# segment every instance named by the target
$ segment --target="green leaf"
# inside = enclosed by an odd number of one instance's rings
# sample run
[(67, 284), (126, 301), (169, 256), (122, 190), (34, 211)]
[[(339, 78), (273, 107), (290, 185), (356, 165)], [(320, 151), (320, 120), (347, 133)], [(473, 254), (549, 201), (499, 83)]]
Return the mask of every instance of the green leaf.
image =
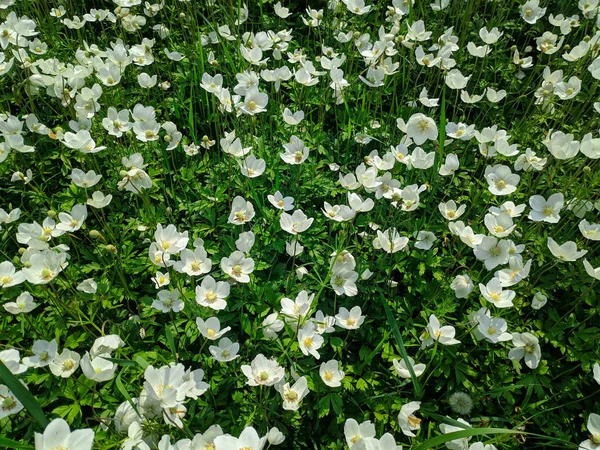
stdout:
[(343, 401), (340, 395), (336, 393), (331, 395), (331, 404), (335, 413), (339, 416), (343, 415), (342, 414)]
[(137, 367), (137, 362), (123, 359), (114, 358), (102, 356), (100, 356), (101, 358), (120, 365), (130, 367)]
[(34, 449), (34, 447), (30, 445), (25, 444), (3, 437), (0, 436), (0, 448), (13, 449)]
[(178, 359), (176, 349), (174, 341), (174, 337), (170, 326), (166, 324), (165, 328), (165, 332), (168, 346), (171, 351), (173, 357), (176, 363)]
[(119, 391), (125, 398), (134, 410), (138, 416), (138, 417), (142, 418), (136, 406), (131, 397), (124, 386), (121, 379), (122, 371), (121, 371), (116, 378), (115, 383)]
[(141, 368), (145, 370), (149, 365), (149, 363), (142, 357), (138, 355), (134, 357), (134, 359)]
[(425, 450), (434, 449), (437, 447), (450, 441), (475, 436), (482, 436), (492, 434), (525, 434), (524, 432), (517, 430), (494, 428), (472, 428), (436, 436), (422, 443), (412, 450)]
[(49, 422), (44, 413), (41, 407), (35, 398), (27, 389), (11, 372), (0, 359), (0, 379), (23, 405), (29, 413), (38, 423), (43, 428), (45, 428)]

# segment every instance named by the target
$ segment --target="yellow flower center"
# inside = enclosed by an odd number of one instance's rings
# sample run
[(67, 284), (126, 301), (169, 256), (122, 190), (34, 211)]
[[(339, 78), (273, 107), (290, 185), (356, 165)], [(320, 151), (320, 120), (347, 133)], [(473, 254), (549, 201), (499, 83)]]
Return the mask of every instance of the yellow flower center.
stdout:
[(413, 415), (412, 415), (408, 417), (408, 422), (409, 426), (414, 427), (419, 427), (420, 425), (421, 419), (418, 418)]

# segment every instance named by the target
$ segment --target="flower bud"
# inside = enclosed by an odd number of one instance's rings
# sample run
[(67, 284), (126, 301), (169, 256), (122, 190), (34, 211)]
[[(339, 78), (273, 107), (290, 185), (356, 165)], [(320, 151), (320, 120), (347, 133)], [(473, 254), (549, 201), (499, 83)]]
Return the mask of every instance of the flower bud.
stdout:
[(91, 230), (90, 232), (89, 230), (89, 237), (92, 239), (96, 239), (100, 237), (101, 235), (99, 231), (95, 230)]
[(281, 431), (278, 428), (274, 427), (269, 430), (267, 437), (267, 438), (270, 445), (278, 445), (282, 443), (285, 439), (285, 437)]
[(48, 216), (49, 217), (53, 219), (57, 217), (57, 212), (53, 210), (48, 210), (47, 214)]
[(591, 172), (591, 168), (590, 167), (586, 165), (585, 167), (584, 165), (583, 171), (585, 174), (589, 174)]
[(117, 253), (117, 249), (114, 245), (110, 244), (109, 244), (107, 245), (106, 245), (105, 249), (110, 252), (116, 255)]

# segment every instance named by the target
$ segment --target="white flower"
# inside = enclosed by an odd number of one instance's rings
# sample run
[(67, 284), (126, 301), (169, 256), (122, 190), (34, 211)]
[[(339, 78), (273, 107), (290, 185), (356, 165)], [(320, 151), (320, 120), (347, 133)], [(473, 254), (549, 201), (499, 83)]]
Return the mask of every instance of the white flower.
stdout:
[(254, 260), (251, 258), (246, 258), (243, 252), (236, 250), (231, 254), (229, 258), (225, 257), (221, 258), (221, 269), (230, 277), (241, 283), (248, 283), (250, 280), (249, 274), (254, 271)]
[(521, 16), (525, 22), (530, 24), (534, 24), (543, 17), (546, 11), (546, 8), (539, 8), (539, 0), (530, 0), (521, 6)]
[(447, 325), (443, 327), (440, 327), (440, 323), (436, 316), (431, 314), (429, 318), (429, 322), (426, 328), (420, 336), (420, 340), (422, 341), (421, 348), (426, 348), (433, 345), (434, 341), (438, 341), (440, 344), (447, 345), (455, 345), (461, 342), (455, 339), (454, 340), (455, 332), (454, 327)]
[(479, 36), (486, 44), (491, 45), (497, 42), (498, 40), (504, 33), (499, 31), (498, 27), (494, 27), (489, 32), (486, 27), (482, 27), (479, 31)]
[(253, 205), (240, 196), (236, 196), (232, 203), (232, 209), (230, 215), (227, 222), (236, 225), (241, 225), (250, 221), (254, 217), (255, 213)]
[(61, 222), (56, 225), (56, 229), (66, 232), (73, 232), (79, 230), (87, 218), (87, 207), (81, 204), (77, 204), (72, 207), (70, 214), (63, 212), (59, 213), (58, 217)]
[(360, 306), (354, 306), (349, 312), (345, 307), (340, 307), (338, 314), (335, 317), (337, 325), (345, 329), (351, 330), (354, 329), (358, 329), (362, 324), (364, 322), (365, 316), (362, 316), (362, 312)]
[(3, 400), (0, 404), (0, 419), (3, 419), (8, 416), (12, 414), (17, 414), (22, 410), (24, 406), (14, 394), (9, 390), (7, 386), (0, 384), (0, 398)]
[(484, 218), (484, 222), (489, 232), (493, 235), (500, 238), (507, 237), (517, 227), (513, 223), (512, 219), (510, 215), (506, 213), (501, 213), (497, 215), (487, 213)]
[(304, 118), (304, 112), (301, 110), (294, 113), (292, 113), (290, 109), (286, 107), (284, 110), (283, 114), (283, 118), (286, 123), (290, 125), (296, 125), (300, 123)]
[(581, 139), (580, 151), (586, 156), (591, 159), (600, 159), (600, 138), (592, 138), (592, 133), (588, 133)]
[(525, 210), (526, 206), (525, 204), (515, 205), (512, 201), (506, 201), (499, 207), (491, 206), (489, 209), (490, 214), (499, 215), (503, 213), (509, 214), (508, 215), (513, 218), (520, 217), (524, 210)]
[(393, 359), (392, 363), (395, 371), (401, 378), (410, 379), (411, 377), (409, 366), (411, 366), (416, 377), (421, 376), (424, 372), (426, 368), (426, 364), (414, 364), (414, 360), (410, 357), (408, 357), (408, 365), (405, 359), (401, 359), (399, 362), (397, 359)]
[(600, 384), (600, 364), (596, 363), (595, 363), (593, 367), (593, 377), (595, 381), (599, 384)]
[(484, 339), (492, 343), (504, 342), (512, 339), (512, 335), (506, 332), (507, 328), (507, 324), (505, 319), (489, 317), (486, 314), (479, 317), (479, 323), (477, 329), (477, 335), (479, 339)]
[(276, 15), (283, 19), (285, 19), (291, 15), (288, 8), (286, 8), (282, 6), (280, 1), (278, 1), (274, 6), (274, 10), (276, 14)]
[(580, 142), (575, 140), (572, 134), (566, 134), (560, 131), (554, 131), (550, 130), (547, 137), (544, 142), (548, 150), (556, 159), (565, 160), (570, 159), (576, 156), (580, 149)]
[(58, 345), (55, 339), (49, 342), (44, 340), (36, 340), (32, 348), (33, 356), (23, 358), (23, 364), (29, 367), (35, 368), (48, 366), (54, 358), (57, 352)]
[(524, 170), (525, 171), (529, 171), (534, 170), (541, 171), (544, 167), (547, 162), (547, 158), (541, 158), (537, 157), (535, 152), (534, 152), (529, 148), (527, 148), (524, 154), (520, 155), (515, 162), (514, 167), (516, 171)]
[(479, 284), (479, 288), (482, 295), (485, 299), (499, 308), (505, 308), (512, 307), (513, 305), (512, 301), (517, 294), (511, 290), (503, 290), (501, 281), (497, 278), (493, 277), (487, 284), (488, 285)]
[(249, 450), (263, 450), (265, 444), (267, 439), (267, 435), (261, 438), (253, 427), (249, 426), (244, 429), (238, 438), (228, 435), (220, 435), (215, 438), (213, 448), (220, 450), (240, 449)]
[(267, 439), (270, 445), (278, 445), (284, 442), (285, 438), (284, 434), (277, 428), (276, 427), (272, 427), (269, 431), (268, 436), (267, 434)]
[(108, 355), (100, 355), (90, 359), (90, 355), (87, 351), (81, 359), (80, 364), (83, 374), (89, 379), (98, 382), (106, 382), (113, 378), (117, 367), (117, 365), (103, 357)]
[(171, 224), (163, 229), (162, 224), (159, 223), (154, 235), (155, 241), (161, 251), (167, 254), (176, 254), (182, 251), (186, 247), (189, 240), (187, 231), (179, 233), (174, 225)]
[(516, 347), (510, 350), (508, 355), (509, 359), (518, 361), (524, 358), (525, 360), (525, 364), (531, 369), (536, 369), (541, 358), (541, 350), (538, 339), (530, 333), (526, 332), (524, 333), (513, 333), (512, 337), (513, 337), (512, 341), (515, 346)]
[(55, 358), (50, 362), (49, 366), (51, 371), (55, 376), (59, 376), (63, 378), (68, 378), (76, 371), (79, 366), (81, 358), (79, 354), (73, 351), (64, 348), (63, 352), (55, 356)]
[(190, 276), (198, 276), (210, 272), (212, 266), (212, 262), (204, 248), (201, 246), (192, 251), (192, 250), (186, 248), (181, 251), (181, 260), (175, 263), (173, 267), (177, 272), (186, 274)]
[(242, 161), (236, 161), (240, 167), (241, 173), (245, 176), (249, 178), (255, 178), (263, 174), (266, 168), (266, 163), (264, 159), (257, 159), (254, 155), (250, 155)]
[(434, 233), (426, 231), (419, 231), (416, 235), (416, 241), (414, 247), (420, 249), (425, 250), (429, 250), (433, 245), (437, 238)]
[(5, 288), (15, 286), (25, 281), (25, 274), (21, 271), (16, 271), (16, 270), (12, 262), (8, 261), (3, 261), (5, 262), (0, 263), (0, 287)]
[(349, 448), (353, 448), (354, 445), (360, 441), (367, 438), (374, 438), (376, 434), (375, 425), (370, 421), (366, 421), (359, 424), (356, 420), (351, 418), (352, 419), (347, 419), (344, 425), (344, 433), (347, 444)]
[(441, 214), (448, 220), (455, 220), (459, 218), (464, 213), (466, 209), (466, 205), (461, 205), (459, 208), (453, 199), (447, 202), (438, 204), (438, 208)]
[(523, 258), (519, 255), (511, 255), (509, 258), (509, 268), (503, 269), (496, 272), (495, 275), (500, 281), (503, 287), (510, 287), (520, 282), (528, 276), (531, 268), (532, 260), (529, 260), (523, 265)]
[(217, 346), (209, 346), (209, 350), (212, 355), (217, 361), (222, 362), (228, 362), (233, 360), (239, 357), (238, 351), (240, 347), (239, 343), (233, 343), (229, 338), (225, 337), (219, 341)]
[(584, 237), (591, 240), (596, 241), (600, 241), (600, 224), (593, 223), (589, 223), (587, 220), (583, 219), (579, 224), (579, 229)]
[(322, 363), (320, 367), (319, 372), (321, 378), (326, 385), (330, 387), (337, 387), (341, 386), (341, 381), (345, 375), (343, 371), (339, 370), (339, 364), (337, 360), (333, 359)]
[(530, 196), (529, 203), (532, 209), (527, 217), (535, 222), (544, 221), (550, 223), (557, 223), (560, 218), (559, 213), (564, 205), (564, 197), (562, 193), (556, 193), (549, 196), (546, 201), (542, 196), (538, 195)]
[(411, 116), (408, 121), (401, 130), (405, 132), (409, 138), (411, 138), (416, 145), (421, 145), (428, 140), (436, 140), (438, 137), (438, 131), (437, 126), (434, 120), (421, 113), (416, 113)]
[(227, 305), (225, 300), (230, 292), (230, 285), (226, 282), (221, 281), (217, 282), (209, 275), (202, 280), (201, 286), (196, 286), (195, 295), (196, 301), (199, 305), (208, 307), (215, 310), (223, 310)]
[(511, 245), (509, 241), (502, 239), (498, 240), (496, 237), (486, 236), (482, 239), (482, 242), (474, 248), (474, 254), (478, 260), (484, 261), (485, 266), (489, 271), (500, 265), (506, 264), (508, 261), (510, 256), (509, 252)]
[(247, 90), (243, 103), (239, 104), (239, 109), (246, 114), (253, 115), (266, 111), (266, 107), (268, 102), (268, 95), (264, 93), (259, 92), (257, 86), (253, 86)]
[(584, 258), (583, 263), (584, 267), (588, 275), (593, 278), (597, 280), (600, 280), (600, 267), (596, 268), (595, 268), (585, 259)]
[(453, 291), (454, 289), (456, 298), (464, 298), (468, 296), (474, 289), (474, 285), (472, 281), (468, 275), (457, 275), (452, 282), (450, 286)]
[(337, 268), (334, 266), (333, 272), (330, 280), (330, 284), (334, 290), (337, 295), (341, 295), (354, 296), (358, 294), (358, 290), (355, 282), (358, 278), (358, 273), (352, 270), (347, 269), (343, 268)]
[(560, 245), (550, 237), (548, 237), (547, 245), (553, 255), (557, 258), (563, 261), (574, 261), (585, 255), (587, 252), (587, 250), (578, 251), (576, 243), (572, 241), (568, 241), (561, 245)]
[(590, 434), (590, 438), (580, 443), (579, 450), (596, 450), (600, 449), (600, 415), (592, 413), (588, 416), (587, 427)]
[(309, 148), (305, 146), (303, 141), (296, 136), (292, 135), (289, 143), (284, 144), (285, 153), (279, 154), (282, 160), (289, 164), (296, 165), (303, 163), (307, 159), (309, 155)]
[(394, 253), (404, 249), (407, 245), (409, 241), (409, 238), (401, 236), (395, 228), (391, 228), (384, 231), (377, 230), (377, 237), (373, 241), (373, 245), (375, 249), (382, 249), (388, 253)]
[(50, 422), (47, 426), (42, 434), (35, 432), (35, 446), (36, 450), (91, 450), (94, 440), (94, 431), (90, 429), (82, 429), (71, 431), (67, 422), (59, 417)]
[(533, 298), (532, 301), (531, 305), (532, 309), (537, 310), (541, 309), (547, 302), (548, 297), (540, 292), (536, 292), (536, 293)]
[(453, 175), (459, 167), (459, 160), (456, 154), (450, 152), (446, 157), (444, 164), (440, 168), (438, 173), (443, 176)]
[(488, 100), (489, 101), (493, 103), (497, 103), (499, 102), (506, 97), (507, 93), (505, 90), (501, 90), (497, 91), (490, 87), (488, 87), (486, 91), (486, 96)]
[(420, 429), (421, 419), (418, 418), (413, 414), (420, 409), (421, 402), (414, 401), (409, 403), (402, 406), (399, 414), (398, 415), (398, 423), (404, 435), (411, 437), (417, 436), (412, 432)]
[(87, 204), (95, 208), (100, 209), (106, 206), (111, 202), (113, 197), (111, 194), (105, 195), (99, 191), (95, 191), (92, 195), (92, 197), (87, 199)]
[(520, 176), (511, 172), (510, 167), (500, 164), (493, 166), (487, 166), (485, 170), (485, 177), (488, 183), (488, 188), (491, 193), (495, 195), (507, 195), (516, 191), (517, 185), (520, 180)]
[(32, 296), (29, 292), (25, 291), (18, 296), (14, 302), (8, 302), (3, 305), (4, 309), (8, 312), (12, 314), (26, 313), (30, 312), (39, 305), (32, 300), (34, 300)]
[(276, 191), (274, 195), (268, 195), (267, 197), (269, 201), (275, 208), (280, 209), (286, 211), (292, 210), (294, 207), (294, 199), (291, 197), (284, 197), (280, 191)]
[(471, 76), (465, 77), (458, 69), (454, 68), (447, 72), (445, 78), (445, 82), (448, 87), (454, 90), (461, 90), (465, 88)]
[(280, 217), (280, 225), (282, 230), (286, 231), (291, 234), (296, 235), (305, 231), (311, 226), (314, 220), (313, 218), (309, 218), (300, 210), (295, 210), (292, 215), (290, 215), (284, 212)]
[(140, 86), (140, 87), (145, 88), (150, 88), (154, 87), (157, 83), (157, 75), (153, 75), (151, 76), (144, 72), (140, 74), (139, 74), (137, 79)]
[(216, 317), (209, 317), (206, 321), (199, 317), (196, 320), (196, 324), (200, 333), (208, 340), (217, 340), (230, 330), (231, 330), (231, 327), (226, 327), (222, 329), (221, 328), (220, 320)]
[(309, 391), (306, 377), (303, 376), (297, 379), (292, 387), (289, 383), (281, 384), (283, 379), (276, 387), (283, 400), (283, 410), (290, 410), (294, 411), (298, 409), (300, 401), (307, 395)]
[(179, 290), (176, 289), (172, 291), (162, 290), (158, 292), (158, 299), (154, 300), (151, 306), (156, 309), (164, 313), (166, 313), (170, 311), (177, 312), (181, 311), (184, 307), (184, 303), (179, 297)]
[(86, 173), (79, 169), (73, 169), (71, 174), (71, 178), (74, 183), (75, 184), (80, 187), (85, 188), (91, 187), (98, 183), (102, 177), (102, 175), (97, 175), (92, 169)]
[[(472, 427), (468, 422), (461, 418), (458, 418), (458, 422), (462, 423), (465, 427), (450, 425), (443, 423), (439, 426), (443, 434), (446, 434), (465, 430)], [(468, 450), (469, 442), (471, 437), (466, 438), (461, 438), (452, 440), (446, 443), (446, 447), (452, 450)]]
[(284, 327), (284, 322), (278, 318), (278, 313), (274, 312), (266, 317), (262, 322), (263, 332), (266, 339), (272, 340), (277, 338), (277, 333), (281, 331)]
[(272, 359), (268, 359), (262, 354), (258, 354), (253, 360), (250, 365), (242, 365), (241, 370), (248, 379), (247, 384), (250, 386), (256, 386), (260, 385), (271, 386), (284, 378), (285, 372), (284, 368), (280, 367), (276, 360)]
[(87, 293), (92, 294), (96, 293), (98, 285), (97, 284), (93, 278), (89, 278), (78, 284), (76, 288), (79, 291)]

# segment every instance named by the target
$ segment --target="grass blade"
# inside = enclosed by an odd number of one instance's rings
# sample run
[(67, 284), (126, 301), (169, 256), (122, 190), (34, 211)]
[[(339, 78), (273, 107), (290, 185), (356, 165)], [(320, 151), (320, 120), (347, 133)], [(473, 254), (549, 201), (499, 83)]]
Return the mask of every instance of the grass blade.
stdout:
[(412, 366), (409, 361), (409, 357), (404, 344), (398, 325), (386, 300), (382, 294), (380, 298), (393, 334), (399, 349), (401, 355), (404, 360), (409, 371), (414, 388), (415, 398), (420, 399), (422, 395), (422, 390)]
[(481, 436), (493, 434), (525, 434), (524, 432), (517, 430), (497, 428), (472, 428), (440, 435), (439, 435), (427, 440), (416, 447), (412, 450), (424, 450), (435, 449), (449, 441), (476, 436)]
[(0, 362), (0, 379), (23, 405), (29, 413), (39, 424), (43, 428), (45, 428), (49, 422), (44, 413), (41, 407), (35, 398), (21, 382), (11, 372), (1, 360)]

